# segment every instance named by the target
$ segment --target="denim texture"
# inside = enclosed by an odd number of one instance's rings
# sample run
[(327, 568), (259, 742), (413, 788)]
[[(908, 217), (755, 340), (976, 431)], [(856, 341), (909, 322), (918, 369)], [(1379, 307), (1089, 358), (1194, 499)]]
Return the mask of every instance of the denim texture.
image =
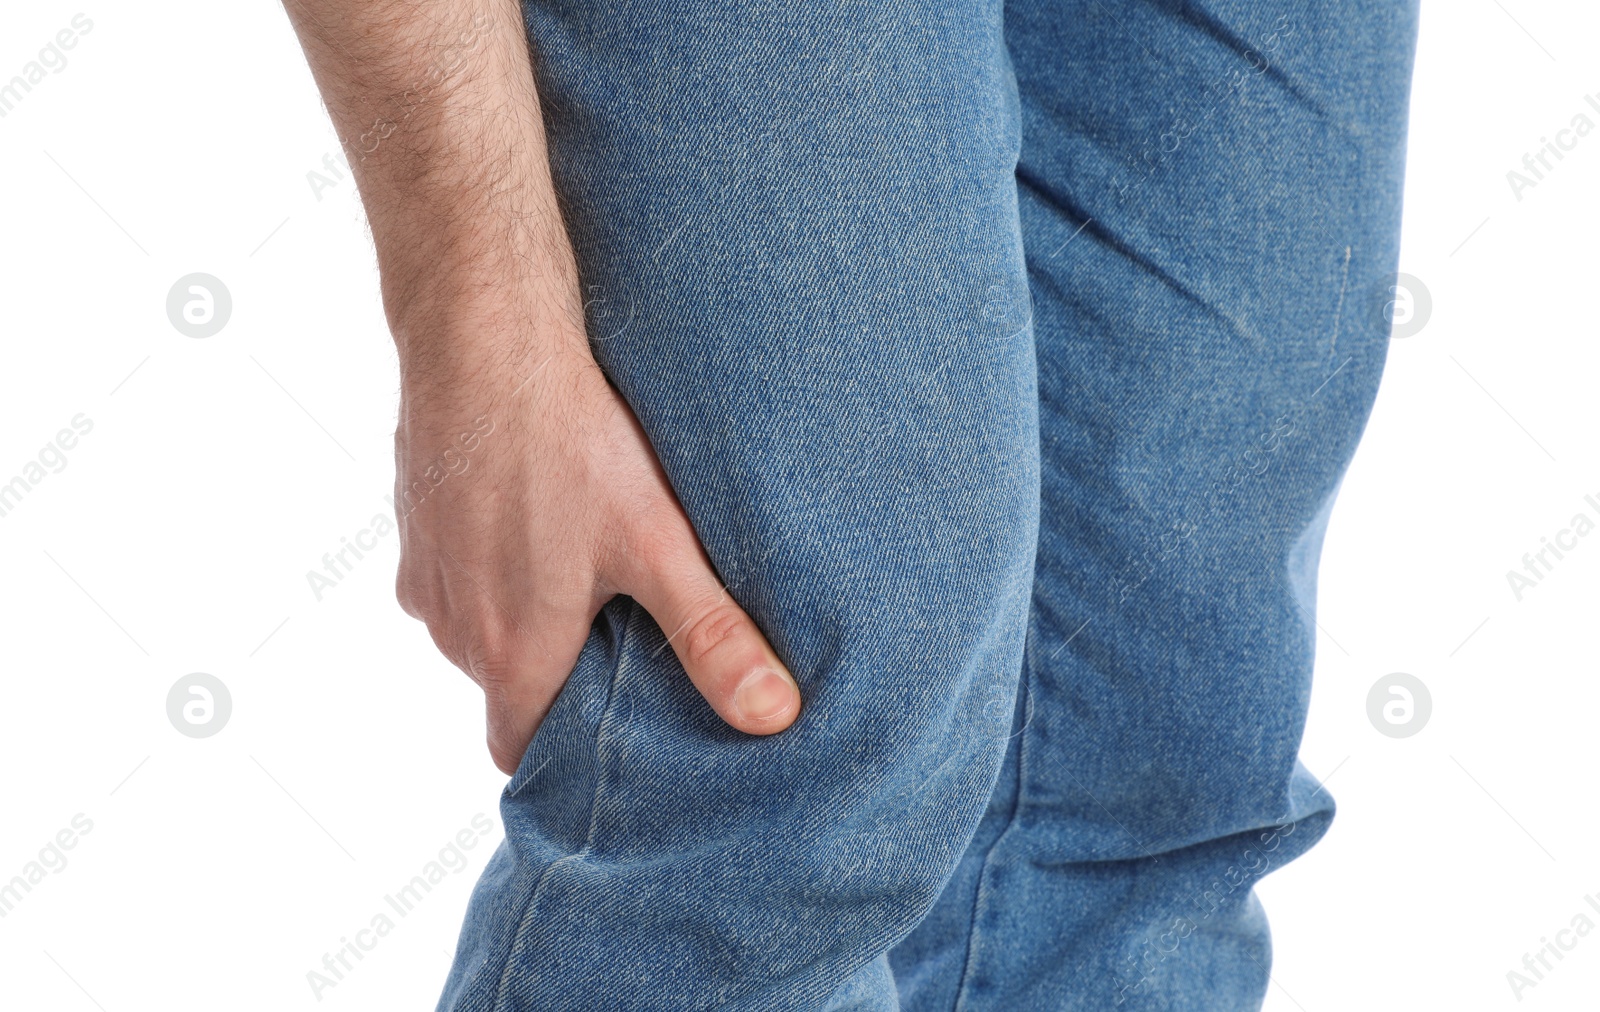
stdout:
[(584, 280), (595, 356), (636, 412), (718, 572), (797, 677), (805, 702), (795, 726), (768, 739), (733, 732), (699, 699), (653, 620), (627, 597), (602, 610), (570, 680), (504, 791), (505, 840), (478, 884), (439, 1008), (443, 1012), (590, 1010), (1230, 1010), (1259, 1008), (1271, 959), (1268, 925), (1251, 886), (1325, 833), (1334, 801), (1296, 760), (1313, 669), (1316, 566), (1333, 499), (1371, 409), (1388, 344), (1380, 299), (1395, 268), (1415, 3), (1339, 0), (1316, 6), (1104, 0), (874, 3), (536, 0), (525, 5), (556, 178)]

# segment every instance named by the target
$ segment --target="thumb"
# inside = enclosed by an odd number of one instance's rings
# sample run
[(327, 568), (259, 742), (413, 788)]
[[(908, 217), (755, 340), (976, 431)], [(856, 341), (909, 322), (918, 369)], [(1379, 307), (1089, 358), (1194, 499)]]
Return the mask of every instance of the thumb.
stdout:
[(752, 619), (740, 608), (720, 582), (685, 517), (680, 530), (667, 535), (668, 547), (652, 552), (651, 563), (628, 592), (651, 614), (668, 639), (692, 683), (726, 723), (749, 734), (770, 735), (791, 726), (802, 704), (796, 683)]

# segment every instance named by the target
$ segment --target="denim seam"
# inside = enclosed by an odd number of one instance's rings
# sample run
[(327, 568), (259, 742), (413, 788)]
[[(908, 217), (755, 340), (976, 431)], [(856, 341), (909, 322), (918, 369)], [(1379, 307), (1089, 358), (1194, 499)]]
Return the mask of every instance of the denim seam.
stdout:
[(979, 915), (984, 906), (987, 892), (986, 885), (992, 858), (1002, 843), (1015, 827), (1022, 803), (1025, 762), (1027, 754), (1027, 715), (1032, 706), (1032, 655), (1029, 645), (1033, 638), (1033, 623), (1030, 617), (1028, 633), (1025, 637), (1023, 656), (1023, 669), (1021, 681), (1023, 724), (1019, 746), (1016, 780), (1016, 789), (1005, 826), (986, 850), (974, 895), (967, 950), (952, 1008), (953, 1012), (961, 1012), (978, 945)]
[(630, 600), (629, 609), (617, 647), (617, 657), (595, 738), (595, 785), (591, 801), (589, 826), (583, 845), (576, 851), (553, 860), (540, 871), (518, 916), (518, 927), (506, 953), (504, 965), (495, 989), (492, 1011), (505, 1008), (513, 957), (528, 928), (529, 920), (550, 874), (560, 865), (582, 859), (593, 846), (598, 816), (604, 751), (603, 744), (612, 715), (625, 662), (626, 648), (638, 609), (637, 603)]

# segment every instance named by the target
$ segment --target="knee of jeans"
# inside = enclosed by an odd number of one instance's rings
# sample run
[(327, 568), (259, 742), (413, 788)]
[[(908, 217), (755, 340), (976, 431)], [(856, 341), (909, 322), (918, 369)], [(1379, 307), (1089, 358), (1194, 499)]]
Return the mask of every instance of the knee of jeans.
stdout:
[[(838, 841), (849, 840), (866, 859), (874, 841), (904, 859), (920, 828), (960, 829), (978, 817), (1011, 729), (1032, 576), (1028, 525), (1019, 518), (1016, 531), (1000, 520), (967, 525), (960, 548), (937, 551), (935, 542), (823, 554), (812, 539), (790, 541), (729, 589), (756, 620), (795, 675), (804, 701), (795, 725), (773, 737), (751, 737), (724, 725), (689, 682), (661, 628), (641, 607), (625, 601), (608, 606), (569, 684), (513, 780), (515, 794), (547, 807), (560, 805), (585, 831), (562, 835), (595, 851), (646, 856), (691, 840), (754, 840), (782, 826), (818, 844), (814, 850), (790, 848), (788, 859), (802, 866), (847, 852)], [(570, 801), (587, 790), (594, 794), (593, 812)]]
[[(899, 586), (883, 571), (831, 582), (762, 580), (785, 588), (761, 600), (742, 601), (795, 674), (803, 696), (802, 713), (790, 729), (770, 737), (750, 737), (723, 724), (689, 682), (658, 624), (638, 606), (629, 608), (616, 641), (608, 685), (595, 664), (581, 686), (587, 720), (569, 721), (565, 732), (578, 742), (546, 742), (546, 750), (588, 748), (594, 757), (596, 799), (588, 841), (590, 849), (643, 856), (692, 836), (708, 841), (761, 836), (781, 824), (819, 844), (788, 855), (797, 868), (853, 852), (861, 861), (907, 856), (919, 822), (960, 833), (979, 816), (1011, 729), (1029, 595), (1028, 566), (991, 559), (993, 567), (952, 566), (935, 576), (931, 559), (917, 582)], [(529, 775), (525, 789), (537, 787), (540, 777)]]
[(1152, 864), (1162, 871), (1145, 876), (1129, 903), (1129, 908), (1178, 916), (1200, 926), (1228, 920), (1228, 915), (1249, 907), (1252, 890), (1264, 877), (1304, 854), (1324, 836), (1334, 816), (1331, 800), (1324, 805), (1306, 807), (1293, 817), (1270, 822), (1151, 856)]
[(1003, 563), (975, 569), (928, 557), (923, 564), (938, 574), (889, 597), (848, 580), (791, 589), (797, 604), (772, 629), (807, 698), (796, 725), (772, 737), (749, 737), (722, 724), (689, 684), (657, 624), (632, 601), (610, 605), (574, 677), (534, 741), (502, 805), (510, 855), (518, 870), (504, 879), (524, 897), (502, 907), (519, 912), (510, 958), (517, 965), (561, 968), (573, 987), (615, 987), (616, 974), (670, 965), (682, 968), (682, 986), (696, 994), (727, 993), (734, 1008), (760, 987), (767, 1007), (822, 1007), (832, 989), (908, 932), (935, 902), (984, 812), (1012, 728), (1032, 566), (1002, 553)]
[(1033, 743), (1030, 767), (1025, 765), (1018, 816), (1050, 863), (1149, 861), (1167, 863), (1167, 854), (1229, 842), (1242, 854), (1261, 853), (1274, 868), (1309, 848), (1326, 830), (1336, 810), (1333, 796), (1297, 758), (1299, 715), (1284, 714), (1291, 727), (1273, 727), (1271, 720), (1253, 712), (1229, 712), (1219, 707), (1212, 720), (1229, 726), (1215, 737), (1196, 736), (1193, 726), (1143, 720), (1140, 725), (1111, 727), (1095, 721)]

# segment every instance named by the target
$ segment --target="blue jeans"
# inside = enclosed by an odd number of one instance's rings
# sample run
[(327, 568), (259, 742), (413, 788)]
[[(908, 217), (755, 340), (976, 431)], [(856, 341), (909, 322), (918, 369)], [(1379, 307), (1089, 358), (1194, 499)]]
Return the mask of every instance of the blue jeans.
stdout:
[(793, 728), (767, 739), (727, 728), (696, 694), (651, 617), (626, 597), (603, 608), (569, 682), (503, 793), (505, 839), (475, 891), (440, 1010), (1233, 1010), (1259, 1008), (1270, 964), (1269, 930), (1252, 885), (1323, 835), (1335, 805), (1297, 759), (1314, 659), (1316, 568), (1330, 509), (1376, 393), (1389, 335), (1383, 304), (1395, 266), (1415, 3), (1351, 0), (1276, 8), (1242, 0), (892, 0), (847, 5), (805, 0), (530, 0), (525, 8), (558, 185), (582, 270), (595, 355), (639, 417), (721, 577), (797, 676), (806, 704)]

